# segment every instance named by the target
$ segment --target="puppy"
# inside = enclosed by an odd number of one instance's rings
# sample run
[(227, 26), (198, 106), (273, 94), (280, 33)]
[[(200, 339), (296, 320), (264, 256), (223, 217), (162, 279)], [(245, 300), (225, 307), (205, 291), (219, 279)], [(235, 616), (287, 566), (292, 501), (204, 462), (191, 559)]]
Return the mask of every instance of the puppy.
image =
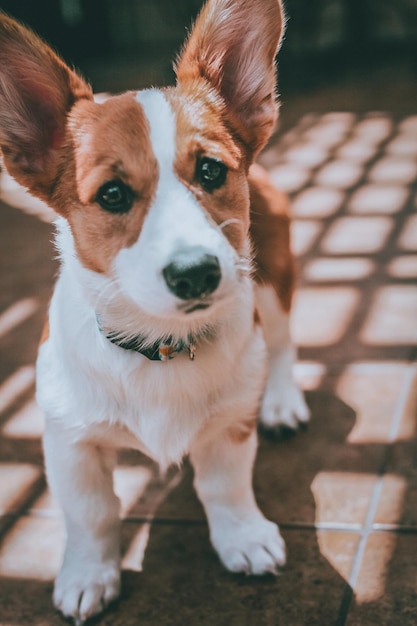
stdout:
[(308, 419), (308, 408), (290, 373), (295, 354), (289, 338), (288, 319), (294, 280), (285, 197), (272, 186), (263, 170), (251, 163), (269, 138), (277, 117), (275, 59), (281, 37), (283, 18), (279, 0), (210, 0), (201, 13), (176, 64), (176, 87), (130, 92), (95, 103), (89, 86), (32, 33), (3, 14), (0, 19), (0, 146), (9, 175), (58, 213), (56, 244), (62, 261), (37, 362), (37, 399), (46, 416), (44, 447), (48, 482), (63, 511), (68, 539), (62, 566), (54, 587), (54, 605), (79, 623), (96, 614), (120, 593), (119, 503), (111, 487), (117, 447), (137, 448), (166, 468), (189, 454), (195, 473), (195, 488), (207, 514), (212, 544), (224, 565), (231, 571), (258, 574), (275, 571), (285, 563), (285, 547), (276, 525), (265, 519), (256, 504), (252, 488), (252, 472), (257, 442), (257, 414), (266, 428), (295, 427)]

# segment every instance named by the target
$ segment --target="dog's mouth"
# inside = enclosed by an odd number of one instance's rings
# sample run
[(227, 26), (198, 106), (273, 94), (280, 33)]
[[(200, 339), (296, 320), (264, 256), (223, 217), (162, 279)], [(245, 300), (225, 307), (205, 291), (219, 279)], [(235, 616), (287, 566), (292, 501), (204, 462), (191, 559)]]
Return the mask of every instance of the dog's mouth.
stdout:
[(211, 305), (213, 301), (209, 301), (205, 300), (206, 301), (200, 301), (188, 302), (178, 307), (181, 311), (187, 314), (190, 314), (196, 311), (208, 309)]

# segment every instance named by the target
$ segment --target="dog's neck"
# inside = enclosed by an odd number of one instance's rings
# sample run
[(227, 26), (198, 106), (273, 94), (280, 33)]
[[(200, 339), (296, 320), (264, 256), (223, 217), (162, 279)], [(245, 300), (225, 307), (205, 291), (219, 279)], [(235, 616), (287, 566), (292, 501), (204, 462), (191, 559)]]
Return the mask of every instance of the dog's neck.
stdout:
[(138, 352), (150, 360), (155, 361), (169, 361), (179, 354), (187, 351), (190, 359), (194, 361), (196, 349), (196, 340), (189, 334), (187, 341), (181, 340), (176, 340), (171, 337), (163, 338), (154, 342), (150, 345), (145, 336), (140, 335), (127, 339), (122, 339), (117, 332), (107, 330), (102, 328), (98, 319), (98, 324), (101, 331), (110, 342), (125, 350)]

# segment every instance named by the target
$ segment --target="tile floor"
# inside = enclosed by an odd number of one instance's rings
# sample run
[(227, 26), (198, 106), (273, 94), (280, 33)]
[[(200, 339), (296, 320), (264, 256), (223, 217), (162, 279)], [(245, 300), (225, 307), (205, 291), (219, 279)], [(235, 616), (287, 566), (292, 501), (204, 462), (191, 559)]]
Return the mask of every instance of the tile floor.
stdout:
[[(306, 393), (313, 415), (310, 428), (283, 442), (261, 439), (254, 480), (258, 501), (267, 515), (280, 524), (288, 546), (288, 564), (280, 578), (256, 579), (231, 575), (223, 570), (211, 548), (202, 510), (193, 492), (189, 465), (161, 479), (152, 463), (136, 454), (122, 453), (114, 481), (122, 502), (124, 567), (122, 599), (97, 623), (108, 625), (312, 626), (417, 625), (417, 115), (329, 113), (303, 115), (293, 126), (277, 136), (261, 158), (277, 184), (291, 194), (293, 215), (293, 246), (298, 258), (299, 282), (293, 317), (293, 334), (300, 348), (296, 374)], [(42, 416), (33, 401), (36, 347), (55, 272), (48, 212), (39, 207), (31, 215), (2, 204), (0, 218), (0, 626), (57, 626), (64, 622), (51, 605), (52, 582), (62, 555), (63, 532), (58, 512), (43, 478), (41, 442)]]

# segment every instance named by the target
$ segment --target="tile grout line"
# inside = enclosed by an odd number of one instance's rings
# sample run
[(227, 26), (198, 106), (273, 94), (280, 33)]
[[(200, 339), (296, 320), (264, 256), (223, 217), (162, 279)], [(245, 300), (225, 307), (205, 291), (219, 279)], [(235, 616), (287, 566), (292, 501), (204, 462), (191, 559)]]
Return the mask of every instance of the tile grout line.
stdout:
[(397, 437), (403, 413), (411, 390), (414, 377), (414, 366), (410, 363), (407, 368), (395, 408), (387, 440), (386, 449), (382, 460), (377, 479), (372, 491), (367, 513), (364, 524), (360, 533), (361, 536), (352, 567), (348, 582), (350, 589), (348, 593), (348, 597), (343, 597), (338, 625), (343, 626), (346, 621), (363, 561), (367, 540), (374, 530), (373, 522), (380, 499), (382, 491), (385, 468), (388, 456), (389, 445), (393, 443)]

